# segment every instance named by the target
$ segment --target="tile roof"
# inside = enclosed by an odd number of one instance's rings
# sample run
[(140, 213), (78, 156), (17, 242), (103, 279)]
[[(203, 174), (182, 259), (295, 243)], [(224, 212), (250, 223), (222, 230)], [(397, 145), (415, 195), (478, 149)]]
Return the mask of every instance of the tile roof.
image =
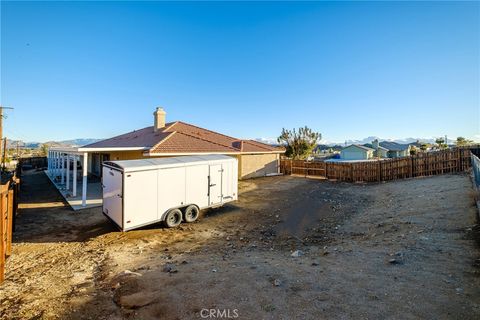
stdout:
[(107, 139), (85, 146), (83, 148), (121, 148), (130, 147), (143, 148), (152, 154), (170, 153), (206, 153), (210, 152), (221, 153), (268, 153), (273, 152), (284, 153), (284, 149), (272, 146), (252, 140), (242, 140), (228, 136), (183, 122), (178, 121), (165, 124), (164, 128), (154, 132), (153, 126), (148, 127)]

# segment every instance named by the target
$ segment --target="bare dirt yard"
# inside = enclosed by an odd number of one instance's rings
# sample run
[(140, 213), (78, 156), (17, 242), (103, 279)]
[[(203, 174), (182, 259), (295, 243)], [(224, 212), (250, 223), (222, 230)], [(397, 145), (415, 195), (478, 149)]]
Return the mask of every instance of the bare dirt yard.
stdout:
[(209, 212), (200, 221), (171, 230), (157, 225), (125, 233), (118, 232), (97, 208), (75, 212), (67, 207), (42, 172), (29, 172), (23, 177), (22, 196), (12, 255), (7, 262), (6, 280), (0, 287), (0, 319), (194, 319), (226, 317), (244, 319), (480, 319), (480, 240), (470, 179), (468, 175), (448, 175), (376, 184), (351, 184), (282, 176), (240, 182), (240, 201)]

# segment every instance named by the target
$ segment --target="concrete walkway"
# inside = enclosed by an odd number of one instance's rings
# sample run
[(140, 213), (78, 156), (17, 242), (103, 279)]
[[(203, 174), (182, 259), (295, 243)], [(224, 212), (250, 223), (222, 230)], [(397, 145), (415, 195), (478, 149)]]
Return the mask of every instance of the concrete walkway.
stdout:
[[(53, 178), (48, 175), (46, 170), (45, 172), (46, 176), (49, 178), (52, 183), (59, 191), (65, 200), (66, 200), (73, 210), (77, 211), (78, 210), (102, 206), (102, 199), (103, 197), (101, 184), (100, 182), (92, 183), (88, 183), (87, 188), (87, 193), (86, 206), (82, 206), (82, 199), (81, 194), (82, 186), (81, 182), (77, 184), (77, 193), (76, 198), (72, 196), (72, 190), (66, 190), (65, 184), (58, 183), (53, 180)], [(70, 179), (71, 182), (74, 179)]]

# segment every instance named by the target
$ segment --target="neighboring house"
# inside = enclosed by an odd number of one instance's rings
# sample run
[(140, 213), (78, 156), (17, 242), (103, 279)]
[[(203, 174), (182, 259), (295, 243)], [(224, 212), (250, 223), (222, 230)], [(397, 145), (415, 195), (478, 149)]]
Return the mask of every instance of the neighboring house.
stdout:
[(351, 145), (346, 147), (341, 150), (341, 153), (340, 158), (343, 160), (366, 160), (370, 159), (374, 157), (374, 150), (375, 149), (364, 146), (364, 145), (353, 144)]
[(67, 154), (87, 157), (84, 163), (88, 163), (88, 174), (102, 177), (102, 162), (110, 160), (124, 160), (157, 157), (166, 157), (190, 155), (221, 154), (228, 155), (238, 158), (239, 170), (239, 179), (258, 177), (278, 173), (280, 156), (286, 150), (251, 140), (244, 140), (232, 137), (180, 121), (166, 122), (166, 112), (160, 107), (154, 113), (154, 125), (107, 139), (78, 148), (52, 148), (49, 152), (49, 158)]
[(373, 141), (372, 140), (372, 144), (364, 144), (364, 146), (374, 149), (374, 157), (381, 158), (387, 158), (388, 156), (388, 149), (384, 148), (385, 147), (380, 146), (378, 141), (377, 139)]
[(411, 146), (408, 144), (401, 144), (394, 142), (387, 141), (383, 141), (379, 143), (379, 146), (382, 147), (387, 150), (387, 157), (390, 158), (405, 157), (410, 156), (410, 152)]

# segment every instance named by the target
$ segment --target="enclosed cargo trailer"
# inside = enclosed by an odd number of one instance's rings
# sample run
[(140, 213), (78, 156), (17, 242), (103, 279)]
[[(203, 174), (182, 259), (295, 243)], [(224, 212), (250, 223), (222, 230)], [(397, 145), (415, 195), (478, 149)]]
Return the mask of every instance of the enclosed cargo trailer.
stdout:
[(236, 158), (223, 155), (203, 155), (201, 156), (190, 156), (119, 161), (107, 161), (103, 163), (103, 175), (102, 179), (103, 197), (103, 213), (122, 230), (126, 231), (162, 221), (169, 227), (176, 227), (182, 222), (193, 222), (198, 218), (200, 210), (213, 207), (218, 207), (228, 202), (238, 200), (238, 164)]

